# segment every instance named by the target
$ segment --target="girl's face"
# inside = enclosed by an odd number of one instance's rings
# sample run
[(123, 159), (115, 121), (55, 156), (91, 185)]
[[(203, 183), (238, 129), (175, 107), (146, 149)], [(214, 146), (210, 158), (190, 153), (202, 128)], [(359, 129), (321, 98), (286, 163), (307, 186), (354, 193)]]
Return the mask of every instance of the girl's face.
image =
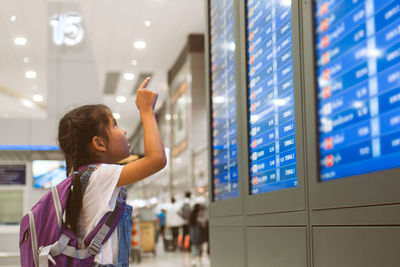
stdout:
[(128, 157), (129, 155), (130, 157), (130, 144), (128, 143), (127, 132), (126, 130), (119, 127), (116, 120), (112, 117), (111, 118), (109, 124), (109, 136), (107, 144), (107, 153), (108, 157), (111, 162), (109, 163), (116, 163), (123, 159)]

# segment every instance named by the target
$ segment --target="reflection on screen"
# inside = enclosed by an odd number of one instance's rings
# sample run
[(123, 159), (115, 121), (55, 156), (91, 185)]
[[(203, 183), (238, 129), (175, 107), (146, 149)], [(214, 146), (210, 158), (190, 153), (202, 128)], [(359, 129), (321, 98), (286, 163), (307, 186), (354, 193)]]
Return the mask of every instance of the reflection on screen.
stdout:
[(32, 168), (34, 183), (34, 188), (49, 188), (58, 184), (66, 178), (66, 170), (65, 161), (47, 160), (34, 160), (32, 164)]
[(343, 1), (321, 0), (315, 2), (315, 33), (316, 65), (318, 96), (320, 175), (322, 181), (350, 176), (392, 168), (400, 166), (400, 5), (399, 1), (366, 0), (362, 1)]
[(248, 0), (246, 9), (247, 17), (248, 92), (249, 116), (250, 185), (250, 193), (255, 194), (295, 187), (297, 186), (296, 154), (293, 74), (292, 37), (291, 12), (291, 0), (268, 0), (264, 1)]
[(237, 155), (236, 102), (235, 63), (234, 21), (233, 8), (233, 1), (227, 0), (210, 0), (210, 21), (211, 81), (211, 104), (212, 160), (213, 199), (216, 201), (238, 197), (238, 178)]

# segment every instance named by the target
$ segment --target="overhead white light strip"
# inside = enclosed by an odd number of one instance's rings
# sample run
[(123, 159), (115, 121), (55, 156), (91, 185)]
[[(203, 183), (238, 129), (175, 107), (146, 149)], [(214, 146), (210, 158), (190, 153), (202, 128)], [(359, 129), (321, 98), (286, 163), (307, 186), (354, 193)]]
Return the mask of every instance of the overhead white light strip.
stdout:
[[(29, 97), (27, 97), (24, 95), (16, 91), (10, 89), (1, 85), (0, 86), (0, 93), (2, 93), (11, 97), (13, 97), (19, 99), (29, 99)], [(46, 105), (43, 103), (35, 102), (34, 105), (44, 110), (46, 110)]]
[(123, 77), (124, 77), (125, 80), (129, 80), (129, 81), (134, 79), (135, 78), (134, 74), (130, 73), (125, 73)]
[(31, 71), (26, 71), (25, 76), (26, 78), (31, 79), (35, 79), (37, 77), (37, 73), (35, 71), (29, 70)]
[(142, 49), (146, 48), (146, 43), (143, 41), (135, 41), (134, 43), (134, 47), (138, 49)]
[(14, 40), (14, 44), (19, 46), (23, 46), (27, 44), (27, 39), (23, 37), (16, 37)]

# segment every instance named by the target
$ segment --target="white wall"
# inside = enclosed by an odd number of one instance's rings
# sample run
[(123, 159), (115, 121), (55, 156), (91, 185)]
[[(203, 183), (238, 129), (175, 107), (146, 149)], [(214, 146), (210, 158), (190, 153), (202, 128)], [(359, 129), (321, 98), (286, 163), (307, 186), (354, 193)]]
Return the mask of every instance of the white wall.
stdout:
[[(0, 266), (19, 266), (19, 257), (15, 255), (19, 255), (19, 246), (18, 242), (19, 238), (19, 225), (0, 225)], [(33, 184), (32, 165), (31, 161), (4, 161), (4, 160), (0, 163), (7, 164), (22, 164), (26, 166), (26, 185), (11, 186), (5, 185), (0, 186), (0, 193), (9, 190), (19, 190), (23, 191), (23, 215), (49, 190), (39, 189), (34, 189)], [(3, 255), (6, 253), (8, 255)]]
[[(101, 91), (99, 83), (99, 79), (90, 46), (89, 38), (84, 38), (83, 42), (74, 47), (68, 47), (64, 46), (58, 47), (53, 44), (50, 26), (48, 26), (48, 36), (47, 45), (48, 49), (47, 58), (47, 119), (0, 119), (0, 139), (2, 145), (57, 145), (56, 141), (58, 121), (62, 115), (73, 107), (84, 104), (97, 103), (101, 102)], [(48, 17), (52, 16), (57, 13), (74, 12), (80, 13), (79, 6), (75, 3), (62, 3), (50, 2), (48, 5)]]

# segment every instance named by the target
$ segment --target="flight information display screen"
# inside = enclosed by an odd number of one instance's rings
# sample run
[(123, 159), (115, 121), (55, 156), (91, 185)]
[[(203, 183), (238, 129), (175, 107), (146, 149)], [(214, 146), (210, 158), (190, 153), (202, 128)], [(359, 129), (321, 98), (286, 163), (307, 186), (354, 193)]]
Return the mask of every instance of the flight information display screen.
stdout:
[(349, 1), (320, 0), (315, 2), (315, 34), (316, 68), (318, 95), (319, 142), (320, 162), (320, 176), (322, 181), (346, 177), (393, 168), (400, 166), (400, 1), (369, 0)]
[(233, 1), (227, 0), (210, 0), (210, 59), (211, 69), (210, 73), (211, 79), (210, 91), (211, 101), (211, 132), (212, 154), (212, 170), (213, 192), (213, 200), (217, 201), (234, 198), (238, 197), (237, 137), (236, 110), (235, 57), (234, 24), (234, 12)]
[(32, 162), (33, 182), (33, 186), (36, 188), (45, 188), (47, 189), (57, 185), (65, 179), (66, 179), (66, 165), (65, 161), (51, 160), (35, 160)]
[(247, 50), (249, 129), (250, 195), (290, 188), (297, 186), (296, 152), (294, 98), (293, 75), (292, 29), (291, 14), (291, 0), (247, 0), (246, 4), (247, 28)]

